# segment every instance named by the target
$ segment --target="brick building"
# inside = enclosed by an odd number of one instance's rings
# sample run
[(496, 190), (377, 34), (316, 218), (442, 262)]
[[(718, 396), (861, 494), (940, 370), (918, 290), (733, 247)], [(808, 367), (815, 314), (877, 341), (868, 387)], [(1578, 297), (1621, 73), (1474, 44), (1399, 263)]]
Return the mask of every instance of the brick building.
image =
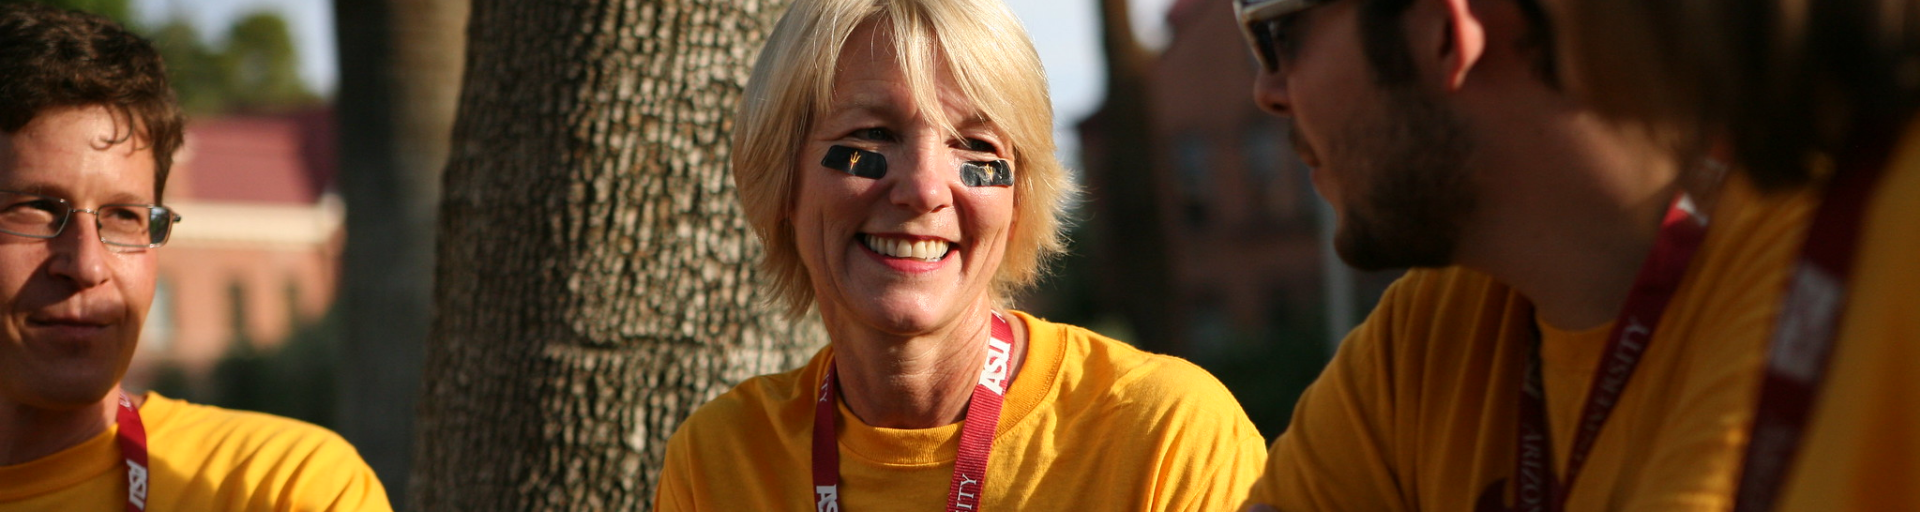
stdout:
[[(1236, 25), (1233, 3), (1219, 0), (1179, 0), (1166, 15), (1172, 36), (1165, 48), (1152, 58), (1144, 74), (1152, 145), (1151, 180), (1157, 184), (1153, 205), (1121, 205), (1130, 208), (1147, 207), (1156, 211), (1163, 242), (1137, 245), (1137, 250), (1162, 250), (1170, 292), (1153, 310), (1163, 315), (1173, 337), (1169, 351), (1192, 357), (1232, 357), (1237, 341), (1306, 331), (1339, 335), (1363, 316), (1397, 272), (1355, 274), (1331, 256), (1320, 233), (1331, 227), (1331, 214), (1314, 193), (1307, 169), (1287, 145), (1288, 123), (1255, 107), (1251, 94), (1256, 66)], [(1096, 117), (1080, 125), (1090, 188), (1098, 195), (1110, 177), (1101, 175), (1113, 122)], [(1102, 275), (1095, 281), (1110, 282), (1132, 278), (1125, 275)]]
[(345, 216), (339, 200), (330, 191), (335, 168), (331, 112), (322, 111), (289, 115), (234, 117), (189, 120), (184, 151), (179, 153), (169, 179), (164, 202), (184, 216), (167, 246), (161, 249), (157, 292), (128, 381), (136, 387), (146, 387), (161, 366), (178, 368), (191, 385), (202, 385), (211, 368), (236, 340), (247, 339), (255, 348), (272, 349), (297, 329), (321, 319), (334, 300)]

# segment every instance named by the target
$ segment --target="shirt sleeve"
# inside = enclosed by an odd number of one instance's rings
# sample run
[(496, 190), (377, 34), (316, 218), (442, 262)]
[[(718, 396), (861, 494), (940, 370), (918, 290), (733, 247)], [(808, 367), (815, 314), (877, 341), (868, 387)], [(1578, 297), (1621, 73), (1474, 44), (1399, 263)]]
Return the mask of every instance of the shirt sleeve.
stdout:
[[(393, 512), (391, 502), (382, 484), (375, 473), (349, 443), (331, 432), (324, 432), (321, 442), (286, 476), (289, 485), (285, 497), (290, 503), (275, 505), (273, 500), (254, 500), (253, 504), (267, 504), (266, 508), (252, 507), (248, 509), (277, 512), (286, 510), (322, 512)], [(270, 490), (274, 486), (262, 486), (261, 490)]]
[(692, 473), (692, 461), (688, 452), (692, 449), (686, 445), (684, 425), (681, 431), (670, 437), (663, 467), (655, 489), (654, 512), (673, 512), (697, 510), (693, 500), (688, 479)]
[(1230, 391), (1209, 373), (1189, 362), (1170, 359), (1158, 378), (1169, 391), (1173, 411), (1157, 420), (1165, 433), (1163, 448), (1166, 452), (1155, 480), (1157, 489), (1154, 510), (1207, 512), (1232, 510), (1245, 500), (1249, 489), (1258, 476), (1266, 460), (1265, 441)]

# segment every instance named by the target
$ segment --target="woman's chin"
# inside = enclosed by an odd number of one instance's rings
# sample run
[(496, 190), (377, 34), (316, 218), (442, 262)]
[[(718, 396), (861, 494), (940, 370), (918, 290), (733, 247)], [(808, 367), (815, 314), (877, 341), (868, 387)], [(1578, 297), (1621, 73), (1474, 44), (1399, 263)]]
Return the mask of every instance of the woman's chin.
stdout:
[(939, 332), (950, 326), (959, 316), (958, 309), (946, 304), (930, 304), (920, 301), (908, 304), (882, 302), (870, 303), (843, 310), (851, 316), (848, 320), (853, 320), (851, 327), (862, 328), (890, 335), (909, 337)]

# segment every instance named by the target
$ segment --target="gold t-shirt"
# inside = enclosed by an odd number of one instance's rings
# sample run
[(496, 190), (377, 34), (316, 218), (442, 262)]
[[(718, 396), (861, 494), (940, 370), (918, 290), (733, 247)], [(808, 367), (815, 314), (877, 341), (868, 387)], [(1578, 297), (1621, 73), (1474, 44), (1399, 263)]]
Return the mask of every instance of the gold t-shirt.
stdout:
[(1910, 127), (1870, 199), (1847, 301), (1828, 369), (1784, 493), (1779, 497), (1782, 511), (1920, 511), (1920, 121)]
[[(149, 393), (139, 410), (149, 440), (149, 512), (184, 511), (204, 512), (355, 511), (388, 512), (392, 509), (382, 485), (352, 446), (333, 432), (313, 425), (281, 417), (193, 404)], [(85, 511), (124, 511), (128, 498), (127, 470), (116, 441), (117, 425), (106, 431), (82, 443), (51, 455), (18, 465), (0, 466), (0, 512)]]
[[(1411, 271), (1389, 289), (1372, 315), (1348, 336), (1327, 369), (1300, 399), (1288, 430), (1273, 444), (1267, 471), (1252, 491), (1251, 502), (1270, 504), (1283, 511), (1501, 511), (1511, 504), (1520, 380), (1536, 323), (1523, 296), (1482, 273), (1460, 268)], [(1720, 511), (1730, 509), (1765, 355), (1787, 273), (1816, 197), (1810, 192), (1762, 195), (1740, 178), (1729, 178), (1712, 215), (1712, 226), (1612, 415), (1603, 428), (1569, 497), (1569, 511)], [(1577, 417), (1604, 349), (1607, 328), (1565, 333), (1549, 326), (1542, 330), (1541, 354), (1556, 477), (1564, 475)]]
[[(1222, 511), (1237, 507), (1263, 464), (1266, 444), (1227, 389), (1207, 372), (1179, 358), (1146, 353), (1081, 328), (1047, 322), (1015, 311), (1030, 333), (1025, 364), (1008, 390), (993, 445), (981, 508), (988, 511)], [(751, 379), (696, 411), (672, 436), (656, 500), (656, 511), (814, 511), (810, 448), (816, 387), (834, 352), (827, 347), (802, 369)], [(839, 413), (840, 495), (843, 511), (943, 511), (958, 443), (960, 424), (919, 430), (868, 427), (842, 406)]]

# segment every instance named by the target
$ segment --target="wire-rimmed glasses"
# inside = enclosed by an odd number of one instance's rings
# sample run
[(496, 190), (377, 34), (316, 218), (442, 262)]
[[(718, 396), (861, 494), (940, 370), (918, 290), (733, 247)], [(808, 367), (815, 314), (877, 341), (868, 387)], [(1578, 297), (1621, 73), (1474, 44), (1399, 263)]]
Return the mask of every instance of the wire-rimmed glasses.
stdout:
[(166, 243), (170, 235), (172, 225), (184, 219), (165, 206), (154, 204), (105, 204), (93, 209), (74, 208), (68, 200), (39, 194), (0, 189), (0, 232), (32, 238), (49, 239), (59, 236), (75, 211), (93, 214), (100, 241), (114, 248), (139, 249), (160, 247)]

